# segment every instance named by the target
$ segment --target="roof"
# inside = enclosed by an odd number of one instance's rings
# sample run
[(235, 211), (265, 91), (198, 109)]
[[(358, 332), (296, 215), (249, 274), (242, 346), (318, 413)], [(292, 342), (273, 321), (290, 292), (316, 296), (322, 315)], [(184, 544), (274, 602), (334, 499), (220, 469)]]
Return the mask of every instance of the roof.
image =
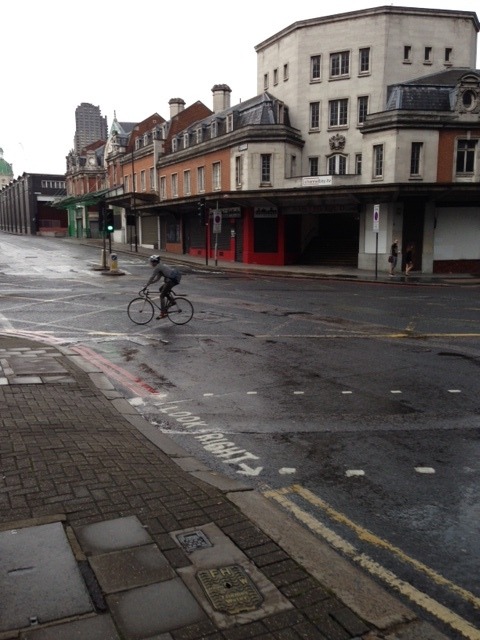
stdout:
[(477, 79), (480, 85), (480, 70), (474, 70), (466, 68), (454, 68), (406, 82), (388, 86), (386, 110), (451, 111), (453, 94), (456, 88), (463, 80), (472, 78)]

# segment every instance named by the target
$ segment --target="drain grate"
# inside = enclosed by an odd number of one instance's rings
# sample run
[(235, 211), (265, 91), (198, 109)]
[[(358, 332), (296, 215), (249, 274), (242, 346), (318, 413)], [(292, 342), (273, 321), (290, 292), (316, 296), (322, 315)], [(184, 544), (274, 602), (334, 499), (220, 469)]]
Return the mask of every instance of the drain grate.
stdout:
[(177, 539), (185, 551), (189, 554), (195, 551), (211, 547), (213, 546), (212, 544), (204, 532), (199, 530), (193, 532), (177, 534)]
[(218, 611), (233, 615), (245, 612), (254, 611), (260, 607), (263, 601), (263, 597), (258, 590), (244, 569), (238, 565), (232, 565), (224, 567), (199, 571), (196, 575), (198, 581), (202, 587), (213, 607)]

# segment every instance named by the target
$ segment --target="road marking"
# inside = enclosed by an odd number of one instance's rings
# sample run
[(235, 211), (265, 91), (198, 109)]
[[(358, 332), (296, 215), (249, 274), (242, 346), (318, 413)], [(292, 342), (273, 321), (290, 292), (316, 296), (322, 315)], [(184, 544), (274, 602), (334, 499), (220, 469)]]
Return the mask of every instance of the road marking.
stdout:
[(279, 469), (278, 473), (281, 475), (285, 475), (297, 473), (295, 468), (284, 468), (286, 467)]
[(461, 393), (461, 390), (457, 389), (449, 389), (448, 392), (451, 393)]
[(247, 391), (247, 395), (257, 395), (258, 392), (256, 391)]
[(435, 469), (431, 467), (422, 467), (418, 466), (420, 467), (415, 467), (415, 471), (422, 474), (435, 474)]
[(349, 390), (346, 390), (341, 392), (343, 395), (348, 395), (353, 394), (353, 392)]
[(393, 394), (402, 394), (402, 391), (400, 390), (391, 390), (390, 393)]
[(296, 395), (304, 395), (305, 392), (303, 391), (294, 391), (293, 394)]
[(365, 475), (365, 471), (364, 470), (356, 469), (350, 469), (345, 472), (346, 477), (363, 476)]
[(355, 532), (359, 539), (387, 550), (429, 577), (438, 584), (447, 588), (477, 608), (480, 608), (480, 599), (471, 593), (450, 581), (422, 563), (408, 556), (401, 550), (350, 520), (343, 514), (337, 511), (320, 498), (308, 490), (297, 484), (286, 488), (278, 490), (267, 490), (263, 492), (264, 496), (276, 501), (314, 532), (319, 535), (335, 548), (349, 557), (356, 563), (392, 588), (408, 598), (446, 624), (460, 633), (469, 640), (480, 640), (480, 630), (454, 612), (400, 578), (365, 554), (359, 553), (356, 547), (302, 509), (285, 496), (291, 494), (299, 495), (311, 504), (321, 509), (332, 519), (350, 528)]

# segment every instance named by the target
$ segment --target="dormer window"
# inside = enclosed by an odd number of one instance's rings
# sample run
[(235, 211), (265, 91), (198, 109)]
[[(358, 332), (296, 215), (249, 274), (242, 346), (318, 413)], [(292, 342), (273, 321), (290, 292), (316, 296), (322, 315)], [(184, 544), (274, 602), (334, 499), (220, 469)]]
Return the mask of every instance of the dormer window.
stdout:
[(211, 122), (211, 128), (210, 135), (211, 133), (211, 138), (213, 138), (217, 136), (218, 124), (215, 120)]
[(201, 143), (203, 140), (203, 131), (202, 127), (199, 127), (196, 131), (196, 141), (197, 143)]
[(187, 133), (185, 133), (183, 137), (183, 145), (185, 149), (189, 147), (189, 134)]
[(178, 148), (178, 140), (175, 136), (172, 140), (172, 152), (176, 152)]
[(467, 111), (474, 109), (477, 103), (477, 96), (474, 91), (470, 90), (468, 90), (463, 93), (462, 99), (462, 103), (464, 107)]
[(231, 113), (227, 115), (226, 122), (226, 132), (228, 133), (233, 131), (233, 113)]

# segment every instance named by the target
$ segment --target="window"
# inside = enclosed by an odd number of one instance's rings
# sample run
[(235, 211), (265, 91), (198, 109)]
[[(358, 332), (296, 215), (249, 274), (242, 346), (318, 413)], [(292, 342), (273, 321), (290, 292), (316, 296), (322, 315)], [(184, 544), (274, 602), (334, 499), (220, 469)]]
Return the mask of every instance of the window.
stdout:
[(359, 74), (366, 74), (370, 72), (370, 48), (359, 48)]
[(288, 63), (287, 63), (283, 65), (283, 80), (286, 81), (289, 79), (289, 70)]
[(345, 155), (336, 154), (328, 158), (328, 175), (346, 175), (346, 168), (347, 160)]
[(357, 153), (356, 155), (355, 153), (355, 171), (356, 175), (361, 175), (362, 173), (362, 155), (361, 153)]
[(265, 75), (264, 73), (264, 90), (268, 90), (269, 84), (269, 77), (267, 72)]
[(171, 175), (171, 183), (172, 197), (178, 197), (178, 175), (179, 174), (175, 173)]
[(214, 119), (211, 123), (210, 130), (211, 138), (215, 138), (217, 135), (217, 121), (215, 120)]
[(185, 133), (183, 137), (183, 146), (185, 149), (188, 148), (189, 144), (189, 134), (187, 133)]
[(422, 158), (423, 142), (412, 142), (411, 149), (410, 171), (410, 175), (417, 176), (421, 174), (421, 164)]
[(184, 195), (188, 196), (189, 195), (191, 194), (191, 174), (190, 170), (186, 170), (183, 175), (184, 177)]
[(162, 200), (167, 198), (166, 187), (166, 178), (165, 176), (161, 176), (160, 179), (160, 199), (162, 199)]
[(319, 166), (318, 157), (310, 157), (309, 160), (309, 175), (311, 176), (315, 176), (319, 175)]
[(128, 175), (124, 177), (124, 187), (126, 193), (130, 192), (130, 176)]
[(292, 155), (291, 157), (290, 164), (290, 177), (295, 177), (297, 174), (297, 159), (296, 155)]
[(172, 151), (173, 153), (177, 151), (178, 145), (178, 141), (176, 137), (172, 138)]
[(444, 60), (445, 64), (451, 64), (452, 60), (452, 52), (453, 52), (452, 48), (448, 47), (446, 48), (445, 49)]
[(310, 129), (319, 129), (320, 123), (320, 102), (314, 102), (310, 104)]
[(278, 79), (278, 68), (275, 68), (273, 72), (273, 84), (276, 85), (277, 85), (279, 80)]
[(477, 144), (477, 140), (458, 140), (457, 147), (456, 170), (456, 174), (473, 174), (475, 167), (475, 153)]
[(204, 192), (205, 190), (205, 168), (206, 167), (202, 166), (197, 168), (197, 188), (198, 192)]
[(271, 184), (271, 154), (261, 154), (261, 184)]
[(233, 131), (233, 113), (229, 113), (227, 116), (226, 121), (226, 132), (228, 133)]
[(202, 142), (203, 138), (203, 130), (201, 127), (197, 129), (196, 134), (196, 142), (198, 143)]
[(331, 78), (348, 76), (350, 71), (350, 51), (344, 51), (336, 53), (330, 55), (330, 76)]
[(155, 190), (155, 174), (153, 166), (149, 171), (149, 178), (150, 190), (153, 191)]
[(220, 162), (215, 162), (212, 166), (212, 186), (213, 190), (220, 190), (221, 188), (221, 167)]
[(321, 79), (321, 55), (315, 55), (310, 57), (310, 81), (317, 81)]
[(237, 186), (241, 186), (242, 184), (242, 168), (243, 170), (242, 163), (242, 156), (236, 156), (235, 159), (235, 181)]
[(338, 100), (334, 100), (329, 102), (329, 127), (346, 126), (348, 123), (348, 99), (340, 99)]
[(383, 160), (384, 150), (383, 145), (374, 145), (373, 150), (373, 178), (379, 178), (383, 177)]
[(365, 122), (368, 111), (368, 96), (362, 96), (358, 98), (357, 118), (357, 122), (359, 125)]
[(432, 47), (428, 46), (424, 48), (424, 63), (431, 63), (432, 61)]
[(146, 191), (146, 174), (145, 170), (142, 170), (140, 174), (140, 185), (141, 191)]
[(469, 89), (463, 93), (462, 98), (462, 104), (466, 111), (470, 111), (474, 109), (477, 105), (477, 101), (478, 101), (476, 93)]
[(410, 63), (411, 61), (411, 51), (412, 47), (409, 45), (405, 45), (404, 48), (404, 63)]

